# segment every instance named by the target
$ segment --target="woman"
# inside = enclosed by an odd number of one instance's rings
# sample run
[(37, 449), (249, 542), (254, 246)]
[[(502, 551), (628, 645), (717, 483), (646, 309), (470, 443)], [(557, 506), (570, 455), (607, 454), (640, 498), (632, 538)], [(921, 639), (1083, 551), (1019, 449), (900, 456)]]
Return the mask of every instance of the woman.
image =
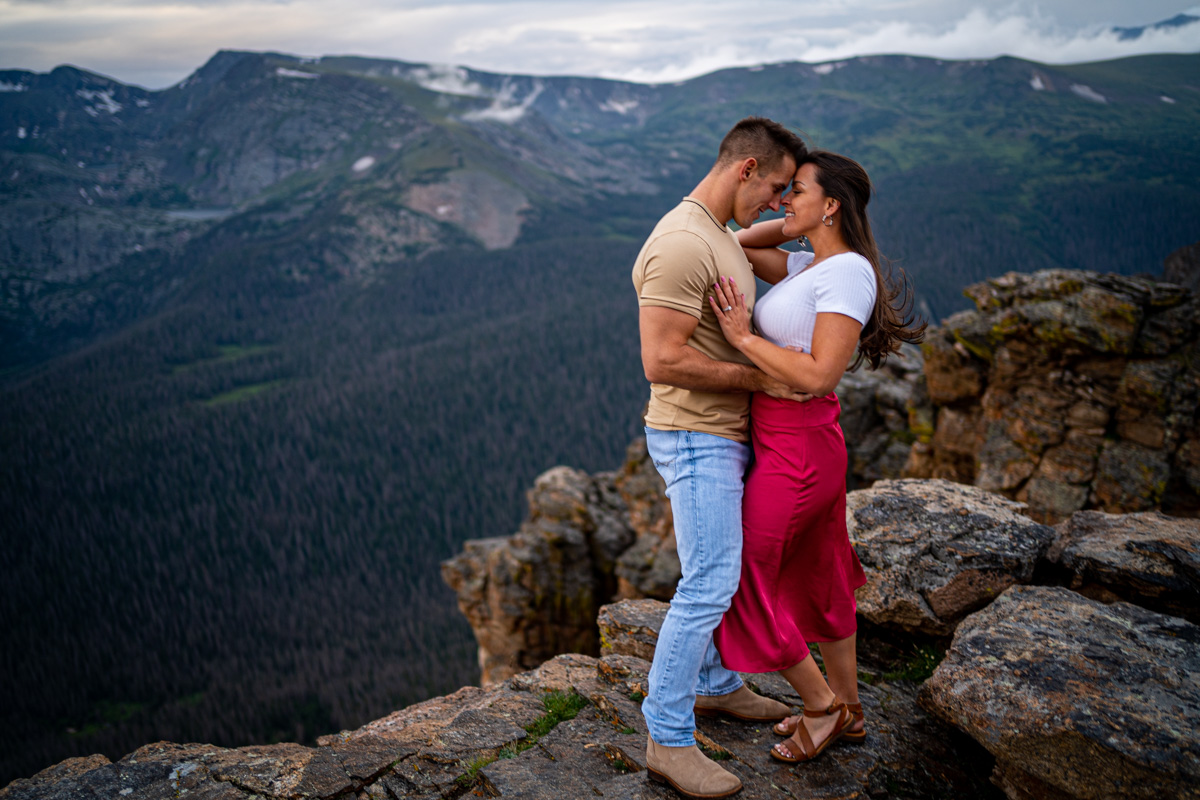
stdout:
[[(875, 369), (904, 342), (920, 342), (926, 325), (911, 318), (912, 293), (902, 273), (896, 289), (885, 282), (866, 212), (872, 186), (865, 170), (853, 160), (830, 152), (813, 151), (797, 170), (791, 191), (782, 201), (786, 216), (739, 231), (739, 238), (757, 276), (774, 286), (754, 307), (758, 335), (753, 334), (742, 294), (733, 280), (722, 278), (711, 300), (727, 340), (769, 375), (814, 397), (805, 403), (754, 394), (751, 409), (751, 430), (755, 461), (747, 476), (743, 506), (744, 539), (741, 584), (714, 637), (725, 667), (746, 672), (779, 671), (804, 700), (804, 716), (790, 717), (775, 726), (775, 732), (789, 737), (770, 751), (773, 758), (790, 763), (812, 759), (836, 740), (865, 741), (864, 718), (857, 694), (856, 629), (854, 592), (866, 579), (849, 541), (845, 521), (846, 448), (838, 420), (841, 408), (834, 390), (858, 347), (853, 369), (865, 360)], [(812, 252), (787, 253), (776, 246), (801, 236), (810, 240)], [(805, 644), (820, 641), (828, 684)]]

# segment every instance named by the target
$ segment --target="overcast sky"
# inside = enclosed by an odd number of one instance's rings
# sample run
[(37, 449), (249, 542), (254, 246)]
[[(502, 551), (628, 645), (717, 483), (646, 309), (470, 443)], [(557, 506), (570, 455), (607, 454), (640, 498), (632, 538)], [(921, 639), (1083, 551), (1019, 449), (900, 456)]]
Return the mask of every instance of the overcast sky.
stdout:
[(1050, 63), (1073, 63), (1150, 52), (1200, 52), (1200, 23), (1122, 43), (1110, 27), (1148, 25), (1184, 12), (1200, 16), (1194, 0), (1053, 0), (977, 3), (961, 0), (854, 0), (719, 2), (705, 0), (634, 2), (539, 0), (141, 0), (0, 0), (0, 67), (46, 71), (64, 62), (157, 90), (180, 81), (220, 49), (269, 50), (307, 56), (353, 54), (422, 62), (457, 64), (496, 72), (550, 75), (588, 75), (648, 82), (676, 81), (725, 67), (793, 60), (816, 62), (866, 54), (903, 53), (954, 59), (987, 58), (1007, 54)]

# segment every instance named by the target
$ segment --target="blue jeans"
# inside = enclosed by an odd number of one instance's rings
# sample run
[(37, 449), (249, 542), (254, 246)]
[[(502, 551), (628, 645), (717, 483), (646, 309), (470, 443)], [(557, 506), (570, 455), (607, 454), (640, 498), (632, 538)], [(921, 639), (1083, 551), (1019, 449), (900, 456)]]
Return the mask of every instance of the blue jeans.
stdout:
[(712, 636), (738, 587), (741, 567), (743, 478), (750, 459), (750, 446), (718, 436), (690, 431), (662, 431), (646, 427), (647, 449), (664, 482), (673, 513), (675, 536), (683, 574), (659, 634), (649, 678), (648, 694), (642, 707), (651, 738), (661, 746), (678, 747), (695, 745), (694, 701), (696, 695), (723, 695), (737, 690), (743, 683), (738, 674), (723, 667)]

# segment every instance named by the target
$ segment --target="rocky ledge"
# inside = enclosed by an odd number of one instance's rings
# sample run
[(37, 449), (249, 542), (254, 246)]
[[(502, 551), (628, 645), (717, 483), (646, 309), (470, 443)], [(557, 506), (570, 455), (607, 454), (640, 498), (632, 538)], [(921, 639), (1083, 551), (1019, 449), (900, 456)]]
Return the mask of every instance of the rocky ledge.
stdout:
[[(667, 605), (653, 600), (628, 601), (602, 610), (600, 623), (607, 646), (602, 656), (562, 655), (487, 690), (472, 687), (404, 709), (361, 728), (322, 738), (317, 747), (283, 744), (227, 749), (201, 744), (152, 743), (114, 763), (101, 756), (72, 759), (0, 790), (2, 800), (152, 799), (186, 797), (220, 800), (327, 798), (417, 798), (516, 797), (560, 800), (592, 797), (674, 800), (674, 791), (648, 780), (644, 770), (646, 728), (640, 709), (654, 644)], [(765, 725), (699, 718), (698, 739), (706, 752), (744, 780), (744, 799), (822, 798), (985, 797), (997, 795), (986, 779), (991, 760), (968, 739), (916, 706), (917, 683), (866, 673), (861, 697), (872, 728), (866, 745), (837, 747), (811, 764), (794, 769), (768, 758), (775, 737)], [(756, 691), (792, 704), (800, 701), (778, 676), (745, 676)]]
[[(837, 746), (813, 763), (790, 768), (767, 757), (774, 738), (768, 727), (701, 717), (698, 738), (708, 753), (742, 777), (746, 798), (1008, 797), (1012, 800), (1138, 797), (1200, 798), (1200, 629), (1186, 619), (1118, 600), (1119, 596), (1192, 614), (1200, 591), (1194, 556), (1200, 546), (1200, 522), (1153, 514), (1113, 515), (1082, 511), (1055, 530), (1021, 517), (1014, 502), (945, 481), (898, 480), (853, 493), (848, 506), (852, 535), (869, 578), (860, 595), (860, 611), (874, 623), (860, 631), (860, 691), (870, 729), (865, 746)], [(316, 747), (282, 744), (234, 748), (159, 742), (113, 762), (102, 756), (72, 759), (0, 790), (0, 800), (77, 800), (91, 798), (355, 798), (674, 798), (673, 791), (645, 779), (645, 724), (639, 707), (666, 603), (640, 598), (598, 607), (597, 653), (559, 655), (486, 688), (472, 687), (401, 710), (355, 730), (323, 737)], [(794, 705), (800, 700), (777, 675), (746, 675), (752, 689)], [(899, 654), (887, 652), (888, 636), (936, 635)], [(542, 488), (559, 498), (561, 514), (580, 507), (563, 485), (550, 481)], [(588, 541), (559, 531), (558, 547), (579, 547)], [(1050, 575), (1068, 586), (1029, 585)], [(940, 665), (936, 665), (950, 629), (955, 631)]]

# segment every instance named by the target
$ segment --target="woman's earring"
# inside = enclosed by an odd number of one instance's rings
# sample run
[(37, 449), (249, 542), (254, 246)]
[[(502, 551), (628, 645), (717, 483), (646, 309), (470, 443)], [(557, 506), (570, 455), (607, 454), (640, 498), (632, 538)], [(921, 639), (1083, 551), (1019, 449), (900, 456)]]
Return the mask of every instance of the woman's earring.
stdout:
[(833, 227), (833, 218), (829, 215), (823, 215), (822, 220), (823, 224), (827, 227)]

